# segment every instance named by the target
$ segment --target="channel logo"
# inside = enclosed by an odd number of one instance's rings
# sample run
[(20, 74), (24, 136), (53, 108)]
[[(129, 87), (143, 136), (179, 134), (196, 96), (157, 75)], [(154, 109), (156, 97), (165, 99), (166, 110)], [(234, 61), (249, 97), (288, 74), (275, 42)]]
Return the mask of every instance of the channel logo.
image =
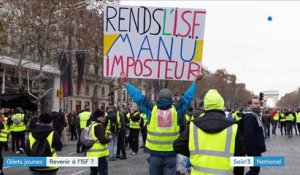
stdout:
[(260, 166), (273, 167), (278, 166), (280, 167), (285, 166), (285, 158), (282, 156), (265, 156), (261, 157), (230, 157), (230, 165), (236, 167), (245, 167)]

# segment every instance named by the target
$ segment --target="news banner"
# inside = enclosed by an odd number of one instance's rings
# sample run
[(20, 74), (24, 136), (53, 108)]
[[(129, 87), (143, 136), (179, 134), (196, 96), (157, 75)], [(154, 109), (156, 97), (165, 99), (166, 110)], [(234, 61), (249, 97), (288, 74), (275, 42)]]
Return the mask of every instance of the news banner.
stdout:
[[(90, 158), (84, 157), (4, 157), (4, 166), (17, 167), (46, 167), (50, 166), (63, 167), (97, 167), (98, 165), (98, 159), (96, 156), (95, 158), (89, 157)], [(242, 167), (261, 166), (268, 166), (272, 167), (277, 166), (284, 166), (285, 164), (285, 158), (282, 156), (264, 156), (262, 157), (230, 157), (230, 165), (233, 166), (238, 167), (238, 166)]]

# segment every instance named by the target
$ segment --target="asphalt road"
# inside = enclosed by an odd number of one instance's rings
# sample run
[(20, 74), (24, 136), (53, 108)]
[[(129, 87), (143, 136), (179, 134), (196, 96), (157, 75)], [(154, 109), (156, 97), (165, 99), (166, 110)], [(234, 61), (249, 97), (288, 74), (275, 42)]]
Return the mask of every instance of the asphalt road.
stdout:
[[(285, 167), (262, 167), (260, 174), (265, 175), (296, 175), (300, 174), (300, 136), (294, 136), (291, 138), (287, 138), (287, 136), (275, 135), (277, 136), (271, 136), (271, 138), (266, 140), (267, 148), (267, 152), (262, 155), (265, 156), (285, 156)], [(148, 164), (146, 159), (149, 156), (140, 149), (138, 154), (134, 156), (128, 155), (128, 159), (124, 160), (108, 161), (109, 167), (109, 175), (143, 175), (148, 174)], [(57, 175), (89, 175), (89, 168), (75, 167), (60, 167)], [(58, 152), (58, 156), (84, 156), (81, 154), (76, 154), (76, 141), (71, 141), (67, 146), (63, 148), (63, 151)], [(29, 168), (4, 167), (4, 171), (5, 175), (29, 175)], [(9, 152), (3, 152), (4, 156), (17, 156)], [(127, 148), (127, 153), (131, 152)], [(245, 173), (247, 170), (245, 168)]]

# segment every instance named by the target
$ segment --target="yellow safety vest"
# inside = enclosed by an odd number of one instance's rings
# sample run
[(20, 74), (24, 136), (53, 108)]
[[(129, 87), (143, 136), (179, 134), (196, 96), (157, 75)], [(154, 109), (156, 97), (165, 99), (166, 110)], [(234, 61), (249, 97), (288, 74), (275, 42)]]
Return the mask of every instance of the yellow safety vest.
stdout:
[[(53, 139), (54, 135), (54, 131), (52, 131), (47, 137), (47, 141), (49, 145), (52, 155), (52, 157), (57, 157), (57, 152), (56, 154), (55, 150), (52, 146)], [(52, 167), (38, 167), (34, 168), (35, 170), (42, 171), (55, 170), (59, 168), (54, 166)], [(30, 150), (32, 149), (33, 145), (36, 141), (37, 140), (33, 137), (31, 131), (29, 135), (29, 140)]]
[[(130, 117), (129, 128), (134, 129), (140, 129), (141, 116), (140, 119), (137, 121), (132, 121)], [(136, 112), (132, 115), (134, 116), (139, 115), (139, 112)]]
[(286, 116), (284, 116), (284, 114), (280, 112), (279, 114), (280, 118), (280, 122), (285, 122), (286, 120)]
[(129, 129), (130, 118), (130, 113), (128, 112), (125, 117), (127, 117), (127, 121), (129, 121), (129, 122), (126, 123), (126, 125)]
[(86, 111), (82, 112), (79, 114), (80, 129), (81, 128), (82, 129), (86, 127), (87, 122), (91, 114), (90, 112)]
[(101, 144), (95, 135), (95, 127), (101, 123), (92, 123), (91, 134), (94, 141), (96, 141), (92, 147), (88, 150), (87, 149), (86, 156), (87, 157), (105, 157), (109, 155), (109, 153), (108, 144)]
[(0, 135), (0, 142), (7, 142), (7, 137), (9, 132), (9, 128), (7, 124), (7, 119), (3, 121), (1, 121), (3, 124), (4, 128), (2, 130), (1, 128)]
[(239, 113), (236, 111), (232, 114), (234, 120), (237, 121), (241, 120), (241, 116), (240, 118), (237, 114)]
[(299, 123), (300, 123), (300, 113), (299, 111), (296, 115), (296, 122)]
[(180, 127), (177, 122), (178, 121), (178, 117), (176, 109), (172, 104), (172, 108), (167, 111), (172, 113), (171, 114), (171, 118), (172, 119), (167, 122), (171, 122), (171, 126), (159, 126), (164, 124), (159, 122), (164, 122), (163, 119), (159, 119), (159, 111), (157, 107), (157, 105), (155, 105), (152, 110), (150, 122), (147, 128), (147, 136), (146, 145), (145, 145), (149, 150), (158, 151), (173, 151), (173, 145), (174, 141), (178, 138), (180, 129)]
[[(110, 127), (111, 129), (111, 124), (110, 120), (106, 120), (108, 121), (108, 123), (105, 130), (107, 132), (105, 133), (111, 134)], [(118, 111), (117, 116), (117, 123), (118, 129), (121, 129), (120, 115)]]
[(279, 113), (277, 111), (273, 118), (274, 121), (278, 121), (279, 119)]
[(147, 117), (145, 113), (141, 113), (140, 115), (143, 119), (144, 123), (144, 128), (147, 124)]
[(230, 166), (230, 157), (234, 155), (235, 145), (235, 140), (237, 132), (237, 124), (234, 124), (231, 126), (218, 133), (211, 134), (205, 132), (199, 128), (191, 122), (190, 126), (189, 137), (189, 141), (190, 161), (192, 166), (191, 171), (191, 175), (204, 175), (213, 174), (232, 175), (234, 167)]
[(288, 114), (288, 116), (286, 116), (285, 121), (293, 121), (294, 120), (294, 116), (292, 114)]
[(26, 126), (24, 122), (24, 116), (26, 115), (19, 113), (12, 115), (12, 119), (11, 117), (12, 121), (15, 117), (21, 117), (21, 123), (20, 123), (17, 125), (13, 123), (11, 129), (12, 132), (19, 132), (24, 131), (26, 130)]
[(187, 123), (193, 120), (195, 118), (192, 116), (187, 115), (189, 114), (185, 114), (185, 119), (186, 123)]

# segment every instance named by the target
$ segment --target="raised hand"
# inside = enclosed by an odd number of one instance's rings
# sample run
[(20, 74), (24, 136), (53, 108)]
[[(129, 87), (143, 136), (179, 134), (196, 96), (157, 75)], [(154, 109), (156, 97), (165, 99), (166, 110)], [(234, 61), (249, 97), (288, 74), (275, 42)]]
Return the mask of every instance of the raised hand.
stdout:
[(202, 79), (204, 75), (203, 70), (200, 68), (199, 68), (196, 76), (195, 77), (194, 83), (195, 82), (196, 82)]
[(120, 79), (123, 84), (127, 84), (129, 81), (128, 77), (127, 77), (125, 72), (121, 72), (120, 75)]

